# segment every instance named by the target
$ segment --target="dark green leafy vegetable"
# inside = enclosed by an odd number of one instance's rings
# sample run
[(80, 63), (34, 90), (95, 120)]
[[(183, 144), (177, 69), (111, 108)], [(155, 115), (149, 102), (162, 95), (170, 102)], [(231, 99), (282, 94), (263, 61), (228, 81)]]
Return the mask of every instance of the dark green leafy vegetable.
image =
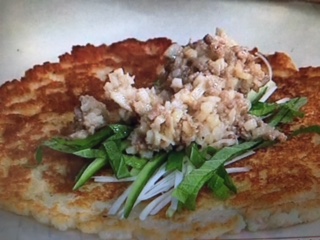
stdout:
[(128, 167), (125, 162), (122, 152), (128, 144), (125, 142), (121, 142), (121, 139), (128, 138), (126, 137), (130, 134), (131, 128), (124, 125), (114, 124), (116, 125), (109, 125), (108, 127), (110, 135), (104, 136), (108, 139), (103, 138), (99, 138), (100, 142), (103, 141), (102, 144), (104, 148), (96, 149), (85, 149), (72, 153), (75, 155), (88, 158), (95, 157), (95, 159), (82, 173), (74, 186), (74, 190), (78, 189), (86, 183), (91, 177), (108, 164), (111, 166), (117, 178), (123, 178), (131, 176)]
[(110, 125), (96, 132), (95, 134), (91, 135), (84, 139), (71, 139), (58, 137), (50, 139), (51, 140), (46, 141), (39, 146), (36, 153), (36, 159), (38, 163), (41, 163), (43, 155), (43, 148), (44, 146), (60, 152), (74, 154), (72, 153), (78, 152), (85, 149), (89, 149), (97, 146), (103, 141), (112, 135), (116, 136), (115, 139), (119, 138), (119, 136), (128, 136), (129, 132), (131, 128), (124, 125), (118, 124), (113, 124), (115, 125)]
[(90, 164), (90, 163), (86, 164), (85, 164), (78, 173), (75, 178), (75, 182), (77, 183), (78, 179), (79, 180), (83, 173)]
[(279, 105), (278, 105), (274, 103), (258, 102), (254, 104), (253, 104), (250, 110), (250, 113), (256, 116), (260, 117), (264, 117), (272, 113), (277, 109)]
[(115, 175), (118, 179), (125, 178), (131, 176), (128, 167), (125, 162), (125, 160), (121, 151), (118, 146), (121, 146), (119, 141), (110, 141), (108, 140), (103, 143), (103, 145), (106, 151), (110, 164)]
[(299, 98), (296, 98), (292, 99), (284, 104), (280, 107), (278, 112), (274, 115), (269, 123), (269, 125), (274, 126), (278, 125), (280, 123), (289, 123), (293, 121), (295, 117), (303, 117), (304, 115), (303, 113), (299, 111), (301, 107), (303, 107), (307, 102), (307, 98), (303, 97)]
[(102, 129), (94, 134), (87, 137), (88, 138), (82, 139), (76, 139), (58, 138), (54, 138), (48, 141), (44, 142), (44, 144), (43, 145), (51, 148), (58, 151), (68, 153), (72, 153), (76, 151), (79, 151), (84, 149), (91, 148), (97, 145), (102, 141), (113, 134), (113, 130), (108, 127), (103, 129)]
[(112, 124), (114, 125), (109, 125), (109, 128), (113, 131), (114, 135), (113, 135), (108, 138), (109, 142), (111, 140), (126, 139), (130, 134), (132, 130), (132, 128), (128, 126), (119, 124)]
[(106, 158), (96, 158), (83, 172), (81, 175), (73, 188), (73, 190), (77, 190), (78, 189), (86, 183), (91, 177), (108, 163), (108, 159)]
[(296, 98), (292, 99), (285, 103), (281, 104), (271, 103), (261, 102), (257, 102), (253, 103), (250, 112), (252, 114), (259, 117), (265, 117), (271, 115), (271, 121), (268, 123), (272, 126), (276, 126), (280, 123), (289, 123), (293, 121), (295, 117), (304, 117), (303, 113), (299, 111), (301, 107), (305, 105), (307, 103), (307, 99), (303, 97), (299, 98)]
[[(36, 153), (36, 157), (35, 155), (38, 164), (40, 164), (42, 162), (43, 156), (43, 147), (47, 147), (60, 152), (72, 154), (72, 153), (80, 151), (90, 147), (90, 146), (81, 145), (73, 144), (73, 142), (68, 144), (66, 144), (66, 142), (69, 141), (63, 138), (51, 138), (53, 139), (44, 142), (37, 148)], [(74, 140), (69, 140), (71, 141), (73, 141)]]
[(201, 151), (202, 156), (206, 156), (207, 159), (207, 156), (211, 156), (210, 157), (215, 154), (218, 150), (215, 148), (211, 146), (209, 146), (205, 148)]
[[(48, 141), (39, 146), (36, 153), (36, 159), (39, 164), (42, 160), (43, 156), (43, 147), (48, 147), (55, 150), (94, 160), (79, 173), (74, 189), (78, 189), (82, 186), (95, 174), (105, 166), (109, 164), (118, 179), (134, 176), (136, 177), (124, 206), (124, 217), (127, 218), (132, 210), (139, 195), (149, 180), (161, 165), (166, 161), (166, 172), (182, 171), (184, 162), (188, 161), (188, 167), (192, 165), (196, 168), (187, 174), (181, 183), (173, 192), (172, 196), (179, 200), (179, 205), (191, 209), (195, 209), (196, 199), (201, 188), (206, 184), (213, 192), (215, 196), (221, 199), (226, 199), (232, 194), (238, 192), (231, 178), (225, 169), (224, 164), (247, 151), (269, 146), (276, 142), (255, 140), (257, 141), (246, 142), (219, 150), (212, 147), (208, 147), (200, 150), (196, 143), (192, 143), (186, 150), (180, 151), (172, 151), (169, 153), (159, 153), (153, 159), (148, 160), (123, 153), (130, 143), (127, 139), (133, 129), (129, 126), (118, 124), (112, 124), (85, 139), (78, 139), (74, 140), (63, 138), (54, 138)], [(268, 88), (265, 88), (254, 96), (250, 113), (259, 117), (268, 117), (270, 126), (276, 126), (281, 123), (287, 123), (292, 122), (295, 117), (303, 117), (303, 113), (298, 110), (307, 103), (307, 98), (295, 98), (283, 104), (269, 103), (265, 103), (259, 102), (260, 98), (264, 95)], [(295, 131), (293, 135), (311, 132), (316, 132), (320, 134), (320, 126), (313, 126)]]
[(187, 149), (187, 154), (191, 163), (197, 168), (199, 168), (206, 160), (205, 156), (200, 152), (198, 146), (194, 143), (192, 143)]
[(254, 141), (252, 142), (245, 142), (241, 144), (230, 147), (226, 147), (218, 151), (212, 158), (207, 161), (199, 168), (194, 170), (189, 174), (185, 178), (179, 186), (174, 190), (172, 195), (176, 198), (181, 202), (189, 209), (195, 209), (196, 199), (200, 190), (203, 186), (206, 183), (213, 177), (216, 172), (216, 170), (233, 157), (240, 155), (245, 152), (257, 146), (261, 141)]
[(183, 151), (172, 151), (171, 153), (170, 151), (168, 158), (166, 167), (166, 171), (170, 172), (175, 170), (182, 171), (183, 164), (183, 160), (185, 156), (185, 152)]
[(80, 151), (73, 152), (74, 155), (85, 158), (102, 158), (106, 157), (106, 155), (105, 151), (98, 149), (93, 149), (87, 148), (89, 149), (78, 150)]
[(140, 170), (145, 166), (148, 161), (147, 159), (141, 158), (133, 155), (129, 155), (123, 154), (123, 157), (126, 164), (127, 165), (133, 168), (134, 169)]
[[(94, 159), (88, 166), (87, 168), (81, 171), (83, 173), (78, 174), (76, 183), (73, 189), (77, 189), (84, 185), (91, 177), (109, 163), (113, 168), (116, 175), (120, 178), (131, 176), (127, 166), (124, 160), (122, 152), (128, 144), (126, 141), (121, 141), (121, 139), (126, 139), (132, 130), (130, 127), (119, 124), (114, 124), (106, 127), (84, 139), (53, 138), (49, 141), (45, 141), (41, 146), (39, 146), (36, 152), (36, 159), (38, 163), (41, 163), (43, 156), (43, 147), (48, 147), (57, 151), (71, 154), (85, 158)], [(102, 149), (100, 143), (104, 143)]]
[(130, 146), (130, 142), (128, 140), (124, 139), (120, 142), (120, 144), (119, 148), (122, 153), (126, 148), (128, 148)]
[(208, 184), (209, 188), (213, 191), (214, 195), (220, 199), (224, 200), (230, 197), (231, 194), (237, 192), (237, 190), (230, 176), (227, 172), (223, 165), (217, 169), (215, 173), (208, 182)]

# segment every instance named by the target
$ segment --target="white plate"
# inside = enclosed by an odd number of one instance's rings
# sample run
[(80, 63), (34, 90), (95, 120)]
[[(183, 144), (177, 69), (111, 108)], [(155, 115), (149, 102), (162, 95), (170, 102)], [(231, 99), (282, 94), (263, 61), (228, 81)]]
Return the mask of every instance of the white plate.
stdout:
[[(83, 45), (87, 43), (98, 45), (104, 43), (110, 43), (130, 37), (134, 37), (143, 40), (155, 37), (166, 36), (182, 44), (187, 43), (190, 39), (195, 40), (202, 37), (207, 33), (214, 33), (216, 27), (222, 28), (239, 43), (251, 48), (257, 46), (263, 53), (272, 53), (276, 51), (283, 51), (289, 53), (293, 58), (298, 66), (320, 66), (320, 5), (309, 3), (289, 1), (182, 1), (150, 1), (146, 0), (132, 1), (86, 1), (62, 0), (48, 1), (0, 0), (0, 84), (6, 81), (23, 76), (24, 71), (36, 64), (40, 64), (46, 61), (57, 61), (60, 54), (70, 51), (72, 45)], [(96, 237), (79, 233), (75, 231), (61, 232), (39, 224), (31, 219), (0, 211), (0, 227), (1, 239), (15, 239), (19, 240), (36, 239), (96, 239)], [(253, 238), (289, 238), (307, 236), (309, 240), (313, 236), (320, 236), (320, 221), (314, 223), (273, 231), (253, 233), (245, 233), (235, 236), (228, 236), (228, 238), (248, 239)]]

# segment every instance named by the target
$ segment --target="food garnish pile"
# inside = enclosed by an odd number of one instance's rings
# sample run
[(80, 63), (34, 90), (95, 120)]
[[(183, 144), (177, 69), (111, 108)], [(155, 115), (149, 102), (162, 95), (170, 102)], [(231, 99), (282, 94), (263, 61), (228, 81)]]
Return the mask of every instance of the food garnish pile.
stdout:
[[(147, 205), (140, 211), (140, 219), (144, 220), (149, 215), (154, 215), (167, 206), (166, 215), (171, 218), (180, 208), (195, 209), (199, 192), (203, 187), (211, 190), (214, 198), (226, 199), (238, 192), (229, 174), (251, 171), (246, 167), (229, 167), (228, 165), (254, 154), (257, 149), (264, 148), (283, 141), (290, 137), (281, 131), (281, 126), (304, 116), (300, 110), (307, 102), (306, 97), (284, 98), (275, 102), (266, 101), (277, 88), (272, 79), (272, 71), (267, 59), (255, 49), (251, 50), (238, 45), (221, 30), (217, 30), (216, 36), (207, 35), (202, 39), (184, 46), (174, 43), (164, 52), (169, 63), (151, 88), (140, 88), (135, 86), (135, 78), (121, 68), (109, 73), (104, 88), (106, 98), (117, 104), (118, 108), (109, 110), (107, 105), (88, 95), (81, 96), (79, 100), (81, 104), (75, 111), (74, 132), (67, 137), (56, 137), (42, 143), (35, 156), (40, 164), (42, 160), (44, 147), (88, 159), (89, 163), (77, 177), (73, 190), (77, 190), (93, 178), (97, 182), (129, 182), (128, 188), (118, 197), (109, 210), (108, 214), (127, 218), (135, 207), (141, 202), (148, 201)], [(99, 175), (101, 169), (112, 169), (112, 175)], [(299, 132), (310, 131), (311, 127)], [(312, 128), (317, 132), (317, 126)]]
[[(92, 46), (74, 46), (71, 52), (61, 55), (56, 63), (46, 62), (29, 69), (21, 79), (5, 82), (0, 89), (0, 208), (22, 215), (31, 216), (43, 224), (50, 225), (60, 230), (77, 229), (85, 233), (98, 234), (103, 239), (168, 239), (213, 239), (217, 237), (230, 238), (227, 234), (238, 233), (244, 230), (255, 231), (278, 228), (314, 221), (320, 218), (320, 177), (319, 173), (320, 145), (319, 109), (320, 67), (297, 67), (286, 53), (262, 54), (256, 48), (250, 49), (238, 45), (219, 29), (215, 35), (207, 35), (197, 41), (191, 41), (186, 45), (179, 45), (166, 38), (157, 38), (144, 41), (128, 39), (108, 45)], [(284, 231), (288, 237), (293, 236), (292, 231)]]

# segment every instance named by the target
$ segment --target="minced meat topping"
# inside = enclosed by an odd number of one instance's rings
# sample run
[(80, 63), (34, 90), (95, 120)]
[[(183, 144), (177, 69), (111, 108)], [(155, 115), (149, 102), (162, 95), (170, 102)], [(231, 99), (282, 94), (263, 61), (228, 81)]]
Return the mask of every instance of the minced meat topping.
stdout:
[[(119, 68), (108, 75), (109, 81), (104, 86), (106, 97), (116, 102), (120, 107), (118, 115), (125, 121), (133, 117), (138, 119), (138, 123), (129, 138), (132, 144), (126, 151), (133, 154), (138, 153), (145, 157), (151, 157), (154, 151), (177, 149), (187, 146), (194, 142), (202, 147), (211, 146), (217, 148), (237, 144), (239, 139), (248, 140), (259, 138), (285, 140), (285, 135), (249, 113), (251, 104), (246, 95), (251, 90), (257, 90), (269, 81), (270, 76), (261, 70), (261, 65), (257, 63), (257, 57), (245, 48), (238, 45), (232, 40), (228, 38), (224, 32), (218, 29), (215, 36), (207, 35), (201, 40), (182, 46), (174, 44), (165, 52), (166, 56), (172, 60), (167, 68), (166, 77), (160, 87), (146, 88), (134, 88), (134, 78)], [(99, 124), (105, 123), (94, 114), (94, 121), (98, 120)], [(84, 101), (92, 99), (82, 97), (82, 106), (88, 104)], [(94, 124), (87, 123), (90, 133)]]

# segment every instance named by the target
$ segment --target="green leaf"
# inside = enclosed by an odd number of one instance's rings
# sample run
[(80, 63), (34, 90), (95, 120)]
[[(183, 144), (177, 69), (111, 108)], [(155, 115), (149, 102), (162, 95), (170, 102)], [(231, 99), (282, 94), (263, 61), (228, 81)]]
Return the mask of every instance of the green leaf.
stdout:
[(176, 198), (181, 202), (189, 209), (195, 210), (195, 202), (198, 194), (200, 190), (207, 181), (214, 175), (214, 171), (222, 164), (226, 161), (222, 160), (210, 160), (204, 163), (200, 168), (192, 170), (190, 174), (186, 175), (186, 176), (182, 182), (173, 192), (172, 196)]
[(147, 159), (141, 158), (136, 156), (123, 154), (123, 158), (127, 166), (129, 166), (135, 169), (141, 170), (146, 164), (148, 161)]
[(182, 171), (183, 164), (183, 160), (185, 156), (186, 156), (184, 151), (171, 151), (169, 154), (166, 166), (166, 170), (167, 172), (171, 172), (177, 170)]
[(294, 136), (302, 134), (311, 133), (315, 133), (320, 134), (320, 125), (311, 125), (313, 126), (304, 127), (297, 130), (292, 133), (293, 137)]
[(217, 171), (217, 173), (220, 177), (224, 179), (224, 181), (225, 185), (229, 188), (231, 192), (236, 193), (237, 193), (237, 189), (232, 179), (228, 173), (227, 172), (224, 166), (221, 166)]
[(98, 149), (82, 149), (84, 150), (80, 150), (72, 153), (74, 154), (74, 155), (85, 158), (102, 158), (106, 157), (106, 155), (105, 151)]
[(229, 198), (231, 194), (230, 191), (230, 190), (225, 184), (225, 183), (224, 179), (217, 174), (214, 174), (210, 180), (208, 182), (208, 186), (213, 192), (216, 197), (222, 200), (225, 200)]
[(213, 176), (218, 168), (233, 157), (235, 157), (257, 146), (261, 141), (253, 141), (251, 142), (245, 142), (241, 144), (230, 147), (226, 147), (220, 150), (210, 159), (203, 164), (200, 168), (192, 170), (190, 174), (186, 176), (182, 182), (174, 191), (172, 195), (176, 198), (181, 202), (189, 209), (195, 209), (196, 199), (200, 190), (206, 182), (208, 182)]
[(127, 177), (131, 176), (122, 153), (120, 149), (119, 148), (121, 145), (119, 141), (105, 141), (103, 144), (104, 147), (106, 151), (107, 155), (109, 159), (109, 162), (115, 175), (118, 179)]
[(82, 186), (89, 180), (91, 179), (91, 177), (104, 167), (108, 162), (107, 158), (96, 158), (83, 172), (81, 175), (73, 188), (73, 190), (77, 190), (78, 189)]
[(42, 143), (42, 146), (45, 146), (57, 151), (67, 153), (72, 153), (86, 149), (91, 148), (97, 145), (102, 141), (113, 134), (113, 131), (108, 127), (103, 129), (102, 129), (94, 134), (87, 137), (88, 138), (82, 139), (70, 139), (58, 137), (56, 137)]
[(192, 143), (186, 150), (191, 163), (197, 168), (199, 168), (206, 160), (205, 156), (200, 152), (198, 146), (194, 143)]
[(307, 98), (303, 97), (299, 98), (295, 98), (281, 105), (281, 106), (278, 112), (274, 115), (269, 123), (269, 125), (273, 126), (277, 126), (280, 123), (290, 123), (297, 117), (303, 117), (303, 113), (299, 111), (301, 107), (303, 107), (307, 102)]
[(109, 127), (113, 132), (115, 134), (108, 138), (108, 140), (114, 140), (123, 139), (127, 138), (130, 134), (132, 130), (132, 128), (128, 126), (119, 124), (112, 124), (114, 125), (109, 125)]
[[(119, 124), (114, 124), (108, 126), (104, 128), (92, 135), (91, 135), (84, 139), (72, 139), (57, 137), (51, 139), (51, 140), (46, 141), (41, 145), (48, 147), (52, 149), (60, 152), (69, 153), (73, 154), (74, 152), (78, 152), (82, 150), (93, 148), (109, 137), (110, 140), (122, 139), (127, 137), (131, 132), (131, 128), (127, 126)], [(40, 155), (37, 160), (41, 160)]]
[(119, 148), (121, 152), (124, 152), (131, 144), (131, 142), (127, 140), (122, 140), (120, 143), (120, 147)]
[[(211, 146), (209, 146), (205, 148), (201, 151), (202, 156), (207, 156), (209, 155), (211, 159), (211, 157), (216, 153), (217, 153), (218, 149), (215, 148)], [(207, 158), (209, 157), (205, 157)]]
[(133, 183), (132, 188), (129, 194), (125, 203), (124, 210), (124, 216), (126, 219), (129, 215), (139, 195), (148, 181), (160, 166), (165, 162), (167, 155), (164, 153), (160, 153), (147, 163), (137, 176), (137, 178)]
[(60, 138), (53, 138), (50, 140), (46, 141), (42, 143), (42, 146), (45, 146), (57, 151), (65, 153), (73, 153), (73, 152), (82, 150), (82, 147), (81, 147), (77, 145), (68, 144), (66, 139)]
[(236, 187), (233, 182), (230, 176), (225, 169), (224, 166), (220, 166), (215, 173), (208, 183), (209, 188), (212, 190), (215, 196), (222, 200), (224, 200), (230, 197), (231, 193), (236, 193), (237, 191)]
[(84, 139), (69, 139), (59, 138), (59, 143), (67, 146), (72, 147), (78, 150), (86, 149), (87, 148), (91, 148), (95, 146), (105, 139), (113, 134), (113, 133), (112, 129), (108, 126), (108, 127), (102, 129)]
[(110, 164), (115, 168), (115, 172), (116, 176), (120, 177), (126, 177), (131, 176), (129, 172), (126, 165), (121, 152), (124, 148), (128, 146), (127, 143), (116, 141), (119, 143), (120, 151), (117, 147), (113, 149), (115, 151), (108, 150), (110, 151), (106, 153), (103, 149), (92, 149), (103, 142), (103, 141), (123, 139), (128, 137), (132, 130), (130, 127), (124, 125), (118, 124), (114, 124), (106, 127), (100, 130), (84, 139), (71, 139), (59, 137), (53, 138), (50, 140), (46, 141), (38, 147), (35, 158), (39, 164), (42, 160), (43, 156), (43, 147), (45, 146), (57, 151), (76, 155), (85, 158), (94, 158), (95, 160), (85, 169), (81, 171), (78, 175), (78, 179), (73, 189), (77, 189), (90, 179), (92, 175), (98, 171), (109, 162), (110, 157)]
[(257, 103), (253, 104), (249, 112), (250, 112), (250, 114), (260, 117), (263, 117), (268, 115), (272, 113), (276, 110), (278, 109), (278, 105), (274, 103), (256, 102)]
[(79, 180), (83, 173), (90, 164), (90, 163), (86, 164), (85, 164), (78, 173), (75, 178), (75, 182), (77, 182)]
[(130, 171), (130, 175), (132, 176), (136, 176), (140, 173), (141, 169), (132, 168)]

